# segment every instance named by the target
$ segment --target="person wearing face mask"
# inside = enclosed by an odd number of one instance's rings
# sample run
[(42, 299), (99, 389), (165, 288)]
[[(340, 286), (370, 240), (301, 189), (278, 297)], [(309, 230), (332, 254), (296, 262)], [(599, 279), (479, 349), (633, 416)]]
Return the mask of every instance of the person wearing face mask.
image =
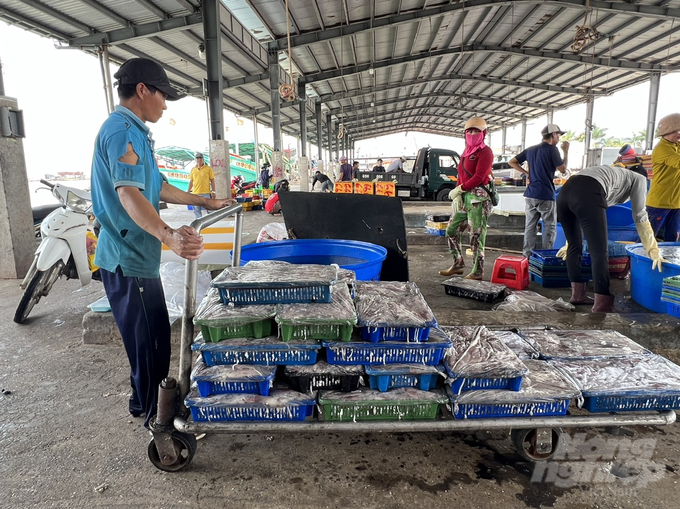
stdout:
[(482, 280), (484, 267), (484, 252), (488, 218), (493, 208), (489, 195), (483, 186), (487, 186), (492, 177), (493, 152), (484, 142), (487, 131), (486, 121), (480, 117), (471, 117), (465, 124), (465, 147), (458, 170), (458, 186), (450, 192), (449, 197), (452, 201), (453, 214), (446, 231), (446, 236), (453, 263), (451, 267), (438, 273), (443, 276), (463, 274), (465, 265), (461, 243), (462, 234), (470, 227), (470, 246), (473, 254), (472, 269), (465, 279)]
[(674, 113), (662, 118), (658, 123), (657, 134), (661, 139), (652, 152), (653, 177), (646, 203), (650, 223), (655, 236), (663, 226), (663, 240), (669, 242), (677, 242), (680, 228), (680, 113)]
[[(566, 134), (555, 124), (548, 124), (541, 131), (543, 141), (539, 144), (526, 149), (508, 162), (510, 166), (521, 173), (527, 175), (529, 183), (524, 194), (525, 200), (525, 227), (523, 249), (524, 256), (529, 258), (536, 245), (536, 231), (539, 220), (543, 218), (542, 249), (552, 249), (556, 236), (556, 210), (554, 176), (556, 170), (560, 171), (563, 175), (567, 173), (567, 168), (569, 141), (564, 141), (561, 145), (564, 157), (560, 157), (557, 147), (561, 135)], [(528, 163), (528, 171), (521, 166), (524, 162)]]

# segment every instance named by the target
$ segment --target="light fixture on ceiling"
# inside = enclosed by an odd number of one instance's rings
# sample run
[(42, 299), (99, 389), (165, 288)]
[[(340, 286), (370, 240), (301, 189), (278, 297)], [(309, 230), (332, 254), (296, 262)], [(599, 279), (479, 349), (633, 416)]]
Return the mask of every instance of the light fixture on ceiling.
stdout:
[(205, 45), (202, 43), (201, 42), (198, 46), (198, 54), (200, 59), (205, 60), (206, 58), (205, 49)]
[(368, 70), (369, 75), (372, 75), (370, 76), (374, 75), (374, 70), (371, 66)]
[(371, 100), (370, 106), (373, 107), (375, 106), (375, 103), (372, 101)]

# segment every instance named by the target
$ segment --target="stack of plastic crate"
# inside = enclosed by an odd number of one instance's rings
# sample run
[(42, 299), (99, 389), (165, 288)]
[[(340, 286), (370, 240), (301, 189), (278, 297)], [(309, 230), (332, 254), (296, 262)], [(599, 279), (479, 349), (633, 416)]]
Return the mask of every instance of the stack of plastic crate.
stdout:
[(676, 408), (680, 405), (680, 367), (648, 350), (622, 334), (609, 330), (564, 330), (526, 331), (520, 329), (519, 334), (539, 352), (540, 359), (545, 360), (573, 382), (582, 394), (578, 404), (590, 412), (660, 411)]
[(361, 282), (357, 283), (355, 302), (360, 336), (349, 342), (324, 341), (328, 363), (335, 365), (347, 365), (364, 364), (371, 388), (348, 394), (337, 391), (322, 391), (318, 396), (323, 418), (327, 420), (369, 420), (432, 419), (437, 416), (440, 404), (446, 401), (443, 392), (434, 388), (442, 377), (439, 365), (444, 351), (451, 344), (446, 336), (433, 330), (437, 324), (432, 312), (415, 284), (398, 282)]
[[(548, 415), (562, 415), (566, 413), (571, 400), (579, 395), (578, 389), (554, 368), (545, 362), (532, 359), (537, 353), (528, 342), (523, 344), (522, 338), (515, 334), (490, 331), (484, 327), (444, 327), (445, 332), (451, 336), (454, 345), (444, 358), (444, 367), (448, 376), (447, 389), (454, 417), (459, 419), (478, 418), (493, 418)], [(501, 334), (512, 334), (512, 338), (501, 338)], [(512, 350), (507, 343), (514, 345)]]
[[(316, 265), (298, 266), (292, 265), (285, 270), (272, 270), (271, 266), (255, 264), (249, 267), (229, 267), (212, 282), (213, 287), (199, 307), (194, 322), (201, 327), (202, 332), (191, 347), (200, 353), (206, 368), (199, 362), (194, 369), (194, 383), (203, 385), (203, 393), (198, 387), (190, 392), (185, 401), (195, 421), (258, 420), (303, 420), (312, 415), (316, 400), (316, 393), (304, 393), (288, 390), (272, 390), (263, 395), (266, 386), (271, 387), (278, 366), (314, 364), (321, 348), (319, 340), (289, 336), (286, 343), (274, 333), (273, 321), (278, 303), (305, 304), (324, 302), (331, 306), (333, 293), (331, 289), (337, 278), (337, 267)], [(235, 374), (246, 370), (247, 380), (235, 379)], [(352, 309), (346, 285), (341, 285)]]
[[(558, 250), (533, 250), (529, 262), (529, 269), (531, 280), (536, 282), (543, 287), (567, 287), (571, 285), (567, 274), (566, 261), (556, 256)], [(591, 260), (589, 255), (585, 254), (582, 256), (581, 269), (581, 276), (583, 281), (586, 282), (591, 279)]]
[(450, 220), (451, 216), (450, 214), (428, 214), (426, 221), (426, 230), (428, 234), (439, 236), (445, 236), (447, 227)]
[(668, 303), (668, 314), (680, 318), (680, 276), (671, 276), (663, 279), (661, 300)]

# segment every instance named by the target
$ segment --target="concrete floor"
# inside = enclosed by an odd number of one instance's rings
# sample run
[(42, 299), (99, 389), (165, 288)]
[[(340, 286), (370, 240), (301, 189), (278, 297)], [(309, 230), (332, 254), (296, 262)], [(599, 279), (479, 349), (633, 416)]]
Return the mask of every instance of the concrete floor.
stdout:
[[(616, 460), (605, 453), (577, 464), (596, 468), (587, 476), (532, 482), (534, 466), (516, 457), (506, 432), (434, 433), (349, 433), (210, 435), (199, 442), (197, 455), (190, 467), (173, 475), (157, 471), (145, 457), (149, 438), (140, 419), (132, 419), (127, 412), (129, 367), (120, 344), (83, 345), (82, 321), (86, 306), (103, 294), (100, 282), (81, 289), (75, 281), (59, 281), (49, 296), (40, 301), (23, 327), (11, 321), (21, 293), (16, 280), (0, 280), (0, 409), (0, 494), (3, 507), (118, 507), (363, 508), (438, 507), (483, 508), (533, 507), (578, 508), (643, 507), (676, 508), (679, 502), (680, 434), (677, 426), (629, 428), (623, 436), (600, 430), (580, 430), (591, 443), (619, 448)], [(445, 295), (437, 270), (450, 263), (444, 245), (414, 245), (409, 247), (410, 280), (416, 281), (441, 324), (556, 325), (566, 328), (614, 328), (678, 362), (680, 322), (672, 317), (645, 312), (626, 295), (626, 281), (616, 281), (617, 305), (625, 313), (605, 315), (585, 312), (559, 313), (512, 313), (492, 311), (492, 305)], [(261, 212), (246, 213), (246, 239), (254, 239), (263, 223), (283, 220)], [(532, 283), (530, 288), (553, 298), (569, 296), (566, 289), (545, 290)], [(626, 468), (635, 458), (635, 445), (651, 452), (634, 468)], [(488, 267), (500, 252), (488, 250)], [(169, 213), (184, 217), (186, 211), (172, 209)], [(170, 373), (175, 373), (179, 362), (174, 357)]]

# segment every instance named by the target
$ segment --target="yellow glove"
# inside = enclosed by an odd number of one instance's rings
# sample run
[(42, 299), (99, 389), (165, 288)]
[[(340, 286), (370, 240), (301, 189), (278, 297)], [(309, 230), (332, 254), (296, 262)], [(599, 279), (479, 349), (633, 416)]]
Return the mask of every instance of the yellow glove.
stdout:
[(464, 192), (460, 186), (458, 186), (453, 189), (449, 192), (449, 197), (452, 201), (452, 207), (454, 214), (459, 211), (464, 209), (464, 205), (463, 196)]
[(662, 270), (662, 262), (667, 262), (660, 255), (656, 239), (652, 228), (649, 221), (641, 223), (635, 223), (636, 228), (642, 243), (653, 263), (652, 270), (658, 269), (660, 273)]
[(566, 261), (567, 258), (568, 242), (565, 242), (565, 245), (558, 250), (556, 254), (556, 256), (562, 259), (562, 260)]

